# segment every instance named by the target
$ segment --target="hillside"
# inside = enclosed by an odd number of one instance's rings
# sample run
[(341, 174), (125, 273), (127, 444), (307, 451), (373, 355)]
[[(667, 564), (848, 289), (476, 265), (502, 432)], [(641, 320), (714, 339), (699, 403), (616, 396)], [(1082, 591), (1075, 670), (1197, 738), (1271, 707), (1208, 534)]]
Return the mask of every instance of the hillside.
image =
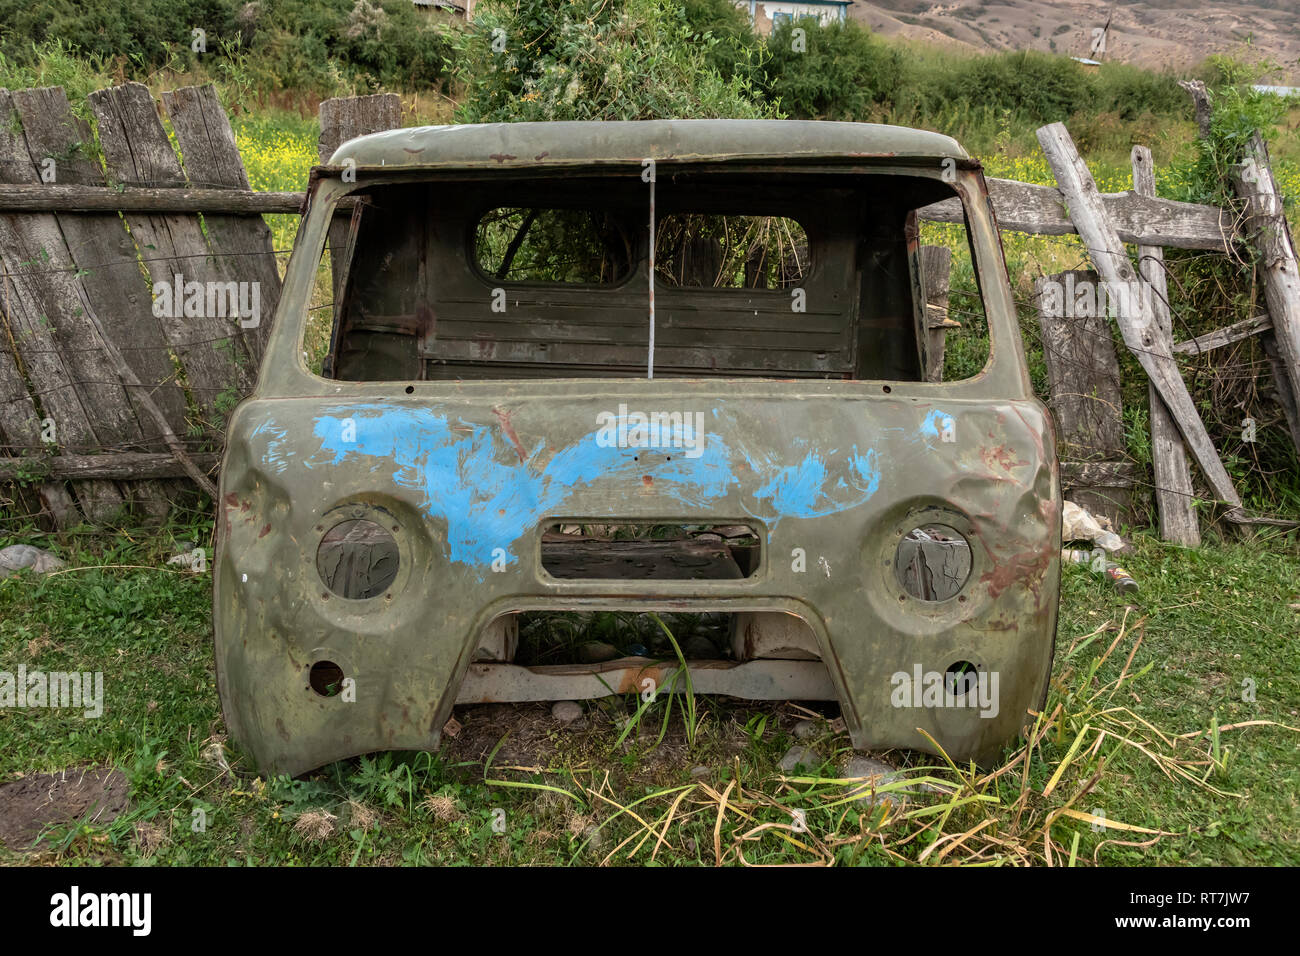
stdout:
[(1272, 82), (1300, 86), (1300, 6), (1290, 0), (1136, 0), (1120, 4), (1105, 0), (881, 0), (857, 0), (850, 7), (851, 15), (878, 33), (968, 49), (972, 52), (994, 49), (1034, 49), (1088, 57), (1093, 33), (1113, 15), (1104, 58), (1152, 68), (1188, 68), (1215, 53), (1271, 59), (1284, 68)]

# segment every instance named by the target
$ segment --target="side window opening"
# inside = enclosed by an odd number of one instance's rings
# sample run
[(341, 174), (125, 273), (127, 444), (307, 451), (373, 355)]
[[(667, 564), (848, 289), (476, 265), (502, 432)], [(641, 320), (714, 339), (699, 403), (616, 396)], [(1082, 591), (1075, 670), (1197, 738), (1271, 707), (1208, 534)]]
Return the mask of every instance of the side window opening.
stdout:
[[(644, 376), (648, 341), (649, 233), (647, 198), (637, 183), (573, 177), (536, 182), (402, 183), (364, 189), (336, 212), (322, 263), (305, 344), (309, 365), (326, 377), (352, 381)], [(989, 357), (988, 332), (965, 225), (918, 221), (915, 211), (954, 194), (934, 178), (882, 174), (847, 177), (793, 174), (783, 177), (677, 175), (660, 183), (655, 234), (656, 377), (699, 376), (954, 381), (979, 373)]]

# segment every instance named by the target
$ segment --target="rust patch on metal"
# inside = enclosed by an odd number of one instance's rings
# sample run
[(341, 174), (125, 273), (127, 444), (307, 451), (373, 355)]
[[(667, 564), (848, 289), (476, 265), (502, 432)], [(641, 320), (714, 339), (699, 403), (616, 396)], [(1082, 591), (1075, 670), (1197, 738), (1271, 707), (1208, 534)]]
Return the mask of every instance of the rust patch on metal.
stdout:
[(1009, 473), (1014, 467), (1023, 467), (1028, 465), (1027, 461), (1015, 457), (1015, 453), (1004, 444), (991, 448), (981, 448), (980, 452), (987, 468), (991, 471), (996, 464)]
[(494, 160), (499, 164), (509, 160), (513, 160), (517, 158), (517, 156), (513, 154), (499, 153), (489, 154), (489, 158)]
[(1037, 594), (1037, 581), (1044, 574), (1051, 559), (1051, 554), (1044, 550), (1032, 550), (1017, 554), (1005, 560), (997, 562), (992, 569), (981, 576), (980, 582), (986, 585), (990, 598), (997, 599), (1001, 593), (1014, 584), (1023, 581), (1031, 582), (1031, 589)]

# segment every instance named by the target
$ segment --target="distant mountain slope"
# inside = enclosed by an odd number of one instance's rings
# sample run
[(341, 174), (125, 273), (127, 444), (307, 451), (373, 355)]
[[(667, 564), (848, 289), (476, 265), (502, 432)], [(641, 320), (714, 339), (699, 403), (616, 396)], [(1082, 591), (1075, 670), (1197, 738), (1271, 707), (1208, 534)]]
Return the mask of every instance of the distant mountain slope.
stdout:
[(884, 36), (897, 35), (978, 51), (993, 49), (1037, 49), (1089, 57), (1093, 32), (1113, 16), (1103, 58), (1156, 68), (1189, 68), (1213, 53), (1242, 53), (1248, 41), (1256, 55), (1278, 62), (1285, 70), (1274, 82), (1300, 86), (1300, 0), (1065, 0), (870, 0), (856, 0), (850, 5), (851, 15)]

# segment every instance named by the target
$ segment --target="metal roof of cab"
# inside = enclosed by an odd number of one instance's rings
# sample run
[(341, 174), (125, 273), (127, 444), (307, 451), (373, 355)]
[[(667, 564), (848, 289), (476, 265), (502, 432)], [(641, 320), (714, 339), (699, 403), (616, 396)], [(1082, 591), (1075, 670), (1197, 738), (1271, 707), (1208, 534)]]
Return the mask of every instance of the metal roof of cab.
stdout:
[(577, 121), (447, 125), (399, 129), (358, 137), (342, 143), (328, 162), (335, 167), (350, 159), (359, 167), (428, 166), (524, 166), (639, 162), (646, 158), (669, 161), (788, 160), (849, 160), (879, 157), (968, 160), (968, 153), (952, 138), (937, 133), (895, 126), (831, 121), (718, 119), (714, 120)]

